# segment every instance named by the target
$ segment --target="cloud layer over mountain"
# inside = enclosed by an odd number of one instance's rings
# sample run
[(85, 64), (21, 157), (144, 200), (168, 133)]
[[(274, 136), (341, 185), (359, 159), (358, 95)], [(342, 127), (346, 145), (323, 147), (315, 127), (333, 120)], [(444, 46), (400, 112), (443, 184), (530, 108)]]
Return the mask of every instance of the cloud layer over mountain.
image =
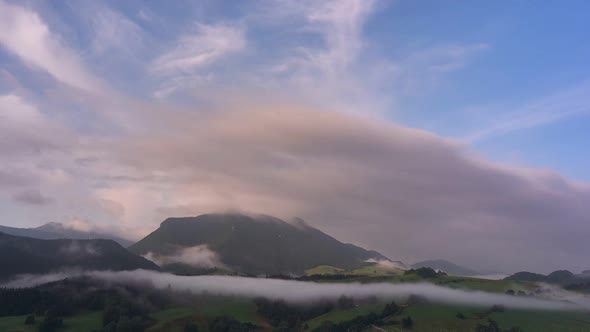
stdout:
[[(442, 257), (477, 269), (502, 271), (531, 270), (545, 272), (561, 268), (581, 270), (590, 250), (590, 185), (568, 179), (551, 170), (509, 166), (490, 162), (475, 154), (466, 143), (395, 124), (384, 110), (393, 108), (388, 90), (403, 90), (395, 80), (413, 77), (402, 86), (418, 84), (420, 76), (437, 77), (467, 64), (469, 57), (492, 48), (486, 43), (456, 45), (423, 52), (412, 61), (392, 62), (378, 55), (364, 37), (363, 28), (382, 3), (375, 1), (300, 2), (279, 6), (267, 1), (241, 18), (210, 18), (196, 10), (190, 24), (165, 29), (155, 11), (141, 11), (135, 16), (125, 15), (106, 5), (79, 5), (63, 16), (46, 6), (26, 6), (0, 0), (0, 42), (3, 63), (0, 74), (0, 205), (7, 223), (13, 226), (31, 226), (51, 221), (69, 222), (82, 220), (138, 238), (155, 229), (164, 218), (230, 210), (275, 215), (284, 219), (300, 217), (337, 238), (377, 250), (392, 259), (409, 262)], [(586, 85), (570, 96), (578, 110)], [(286, 33), (270, 34), (266, 40), (251, 36), (258, 30)], [(563, 102), (563, 98), (548, 98), (549, 106)], [(72, 17), (88, 23), (75, 29)], [(542, 104), (543, 113), (555, 109)], [(392, 76), (396, 84), (384, 82)], [(282, 48), (272, 47), (278, 39)]]

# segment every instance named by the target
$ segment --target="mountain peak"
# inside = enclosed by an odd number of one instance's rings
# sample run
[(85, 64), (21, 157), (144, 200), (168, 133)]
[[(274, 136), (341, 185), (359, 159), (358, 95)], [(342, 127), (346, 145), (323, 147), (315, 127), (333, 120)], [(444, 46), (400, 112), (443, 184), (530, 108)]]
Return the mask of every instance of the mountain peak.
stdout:
[(62, 223), (56, 222), (49, 222), (42, 225), (35, 228), (35, 229), (45, 231), (60, 231), (66, 229), (67, 229)]
[(301, 273), (306, 270), (321, 265), (329, 265), (347, 269), (359, 266), (369, 259), (388, 259), (375, 251), (369, 251), (351, 244), (343, 243), (298, 219), (291, 223), (272, 216), (236, 213), (213, 213), (193, 217), (169, 218), (162, 222), (159, 228), (129, 248), (134, 252), (143, 255), (157, 255), (161, 257), (168, 257), (165, 261), (172, 261), (176, 258), (182, 257), (187, 250), (194, 252), (205, 252), (210, 256), (216, 256), (222, 264), (236, 271), (256, 274)]

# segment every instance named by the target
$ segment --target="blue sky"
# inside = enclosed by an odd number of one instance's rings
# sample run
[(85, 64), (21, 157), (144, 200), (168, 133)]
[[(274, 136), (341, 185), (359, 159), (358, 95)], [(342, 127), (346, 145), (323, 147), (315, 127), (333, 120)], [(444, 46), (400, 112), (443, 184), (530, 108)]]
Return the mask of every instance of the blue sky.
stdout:
[[(585, 150), (590, 137), (590, 45), (587, 41), (589, 3), (585, 1), (320, 1), (104, 1), (0, 1), (0, 185), (0, 207), (12, 226), (33, 226), (52, 220), (83, 228), (109, 228), (136, 238), (152, 229), (165, 217), (228, 209), (275, 214), (285, 218), (299, 216), (341, 238), (380, 249), (388, 255), (409, 261), (433, 257), (447, 242), (469, 239), (486, 250), (513, 239), (506, 249), (531, 251), (521, 259), (526, 263), (542, 245), (544, 236), (557, 237), (572, 246), (556, 247), (549, 266), (571, 256), (570, 265), (577, 269), (574, 253), (585, 247), (587, 201), (590, 196), (590, 158)], [(433, 241), (432, 246), (419, 251), (405, 241), (414, 231)], [(540, 237), (521, 249), (516, 243), (532, 226)], [(451, 248), (443, 254), (477, 266), (477, 262)], [(562, 219), (568, 220), (561, 235), (553, 233)], [(386, 229), (400, 234), (391, 245)], [(577, 230), (579, 242), (565, 235)], [(547, 266), (539, 264), (530, 268), (541, 270)]]
[[(463, 68), (451, 74), (435, 90), (401, 99), (400, 108), (411, 114), (402, 114), (400, 121), (452, 137), (470, 137), (504, 119), (510, 119), (529, 105), (541, 102), (549, 97), (582, 87), (579, 93), (546, 108), (541, 105), (530, 112), (549, 119), (536, 124), (532, 118), (525, 119), (513, 130), (489, 135), (469, 143), (478, 151), (494, 160), (552, 168), (574, 178), (588, 180), (588, 161), (584, 154), (585, 142), (588, 138), (589, 111), (587, 105), (590, 45), (584, 42), (590, 24), (587, 19), (588, 2), (581, 1), (555, 2), (556, 1), (534, 2), (527, 1), (474, 3), (458, 1), (451, 4), (440, 2), (402, 2), (388, 12), (386, 23), (376, 29), (382, 38), (393, 40), (390, 45), (486, 43), (489, 47), (473, 55)], [(383, 31), (404, 31), (399, 38), (383, 36)], [(569, 116), (570, 110), (581, 104), (581, 110)]]

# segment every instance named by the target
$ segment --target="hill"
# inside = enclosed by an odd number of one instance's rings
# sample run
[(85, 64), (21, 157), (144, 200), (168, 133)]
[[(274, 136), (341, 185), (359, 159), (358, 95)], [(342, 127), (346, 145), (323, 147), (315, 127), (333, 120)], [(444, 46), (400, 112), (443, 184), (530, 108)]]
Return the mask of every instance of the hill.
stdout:
[(558, 270), (546, 275), (528, 272), (525, 271), (516, 273), (504, 279), (507, 280), (530, 281), (543, 282), (559, 285), (565, 289), (590, 293), (590, 274), (587, 273), (575, 274), (567, 270)]
[(51, 222), (35, 228), (20, 228), (4, 226), (0, 226), (0, 232), (11, 235), (29, 237), (39, 239), (108, 239), (113, 240), (123, 246), (126, 247), (130, 246), (133, 242), (129, 240), (121, 238), (112, 234), (90, 231), (80, 231), (69, 228), (60, 223)]
[(114, 241), (101, 239), (91, 240), (75, 240), (69, 239), (47, 240), (38, 239), (16, 236), (0, 233), (0, 267), (0, 279), (7, 278), (19, 274), (40, 274), (67, 268), (75, 268), (97, 270), (123, 270), (146, 269), (155, 270), (159, 268), (155, 264), (144, 258), (131, 253)]
[(524, 271), (522, 271), (514, 274), (505, 278), (505, 280), (509, 280), (528, 281), (546, 281), (547, 277), (547, 276), (541, 274)]
[(255, 274), (274, 274), (287, 273), (302, 274), (306, 270), (322, 265), (326, 265), (347, 270), (360, 267), (369, 259), (389, 261), (386, 257), (375, 251), (369, 251), (354, 245), (341, 242), (301, 221), (296, 224), (291, 224), (277, 218), (266, 216), (249, 216), (241, 214), (207, 214), (196, 217), (178, 218), (170, 218), (161, 223), (159, 228), (129, 248), (132, 252), (150, 257), (163, 263), (183, 263), (189, 265), (225, 266), (237, 272)]
[(425, 267), (429, 267), (435, 270), (440, 270), (446, 273), (451, 275), (462, 276), (472, 276), (479, 275), (480, 273), (471, 269), (464, 267), (458, 265), (453, 263), (446, 260), (439, 259), (437, 260), (427, 260), (416, 263), (412, 265), (412, 268), (416, 268), (414, 269)]

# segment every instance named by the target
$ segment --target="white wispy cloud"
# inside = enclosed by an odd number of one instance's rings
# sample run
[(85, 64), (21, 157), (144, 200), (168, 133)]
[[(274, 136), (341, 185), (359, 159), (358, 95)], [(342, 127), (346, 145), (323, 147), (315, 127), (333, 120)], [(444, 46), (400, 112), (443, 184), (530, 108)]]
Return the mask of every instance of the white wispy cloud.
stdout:
[(431, 48), (422, 54), (424, 61), (432, 63), (429, 67), (432, 70), (446, 72), (459, 69), (465, 66), (469, 58), (482, 51), (489, 49), (491, 46), (487, 43), (476, 43), (470, 44), (449, 45), (442, 47)]
[(368, 17), (372, 12), (376, 1), (370, 0), (348, 0), (344, 1), (337, 1), (319, 2), (315, 5), (308, 8), (305, 14), (311, 29), (317, 29), (323, 36), (325, 44), (325, 49), (309, 54), (311, 61), (328, 72), (344, 70), (355, 61), (364, 44), (364, 40), (362, 37), (362, 29)]
[(21, 96), (13, 94), (8, 94), (4, 95), (0, 95), (0, 151), (6, 159), (10, 155), (35, 153), (39, 153), (45, 150), (49, 150), (59, 148), (67, 142), (71, 138), (67, 129), (58, 122), (52, 119), (38, 110), (36, 106), (23, 99)]
[(245, 49), (247, 44), (244, 27), (236, 25), (223, 24), (198, 24), (195, 32), (178, 37), (173, 49), (158, 57), (150, 64), (149, 69), (151, 73), (165, 78), (161, 88), (154, 94), (158, 97), (164, 97), (182, 86), (192, 88), (192, 81), (201, 81), (208, 75), (202, 70), (228, 56), (239, 52)]
[[(368, 19), (375, 12), (377, 1), (342, 0), (332, 1), (270, 2), (256, 18), (255, 24), (262, 22), (278, 29), (286, 22), (295, 27), (286, 36), (287, 40), (279, 52), (274, 52), (258, 75), (263, 79), (256, 81), (258, 85), (273, 89), (275, 86), (288, 87), (281, 92), (290, 91), (290, 97), (298, 100), (305, 99), (317, 105), (349, 112), (382, 113), (386, 108), (388, 99), (373, 92), (373, 88), (378, 85), (387, 73), (381, 72), (377, 73), (361, 59), (367, 52), (368, 44), (363, 32)], [(383, 59), (371, 59), (371, 65), (378, 65)], [(300, 42), (303, 40), (313, 40), (313, 42)]]
[(194, 34), (183, 36), (178, 40), (174, 49), (155, 60), (152, 71), (156, 73), (168, 74), (193, 72), (192, 71), (206, 66), (227, 55), (241, 50), (245, 47), (246, 43), (243, 29), (232, 26), (224, 25), (208, 25), (200, 24)]
[(67, 46), (60, 37), (52, 33), (49, 27), (36, 12), (26, 8), (9, 4), (0, 0), (0, 45), (26, 63), (44, 71), (48, 73), (57, 80), (70, 86), (90, 92), (102, 90), (101, 83), (86, 70), (77, 52)]
[(92, 20), (94, 35), (91, 46), (92, 52), (94, 57), (100, 57), (117, 55), (125, 60), (133, 59), (144, 55), (139, 53), (145, 53), (146, 49), (145, 41), (148, 37), (141, 27), (132, 20), (124, 15), (105, 6), (92, 10), (92, 13), (87, 13)]
[(500, 116), (496, 114), (506, 114), (503, 112), (494, 112), (494, 120), (490, 121), (489, 125), (463, 138), (467, 141), (473, 143), (491, 138), (495, 136), (503, 135), (514, 131), (528, 129), (543, 126), (568, 118), (584, 114), (590, 114), (590, 83), (586, 82), (568, 90), (556, 93), (527, 104), (516, 107), (506, 115)]

